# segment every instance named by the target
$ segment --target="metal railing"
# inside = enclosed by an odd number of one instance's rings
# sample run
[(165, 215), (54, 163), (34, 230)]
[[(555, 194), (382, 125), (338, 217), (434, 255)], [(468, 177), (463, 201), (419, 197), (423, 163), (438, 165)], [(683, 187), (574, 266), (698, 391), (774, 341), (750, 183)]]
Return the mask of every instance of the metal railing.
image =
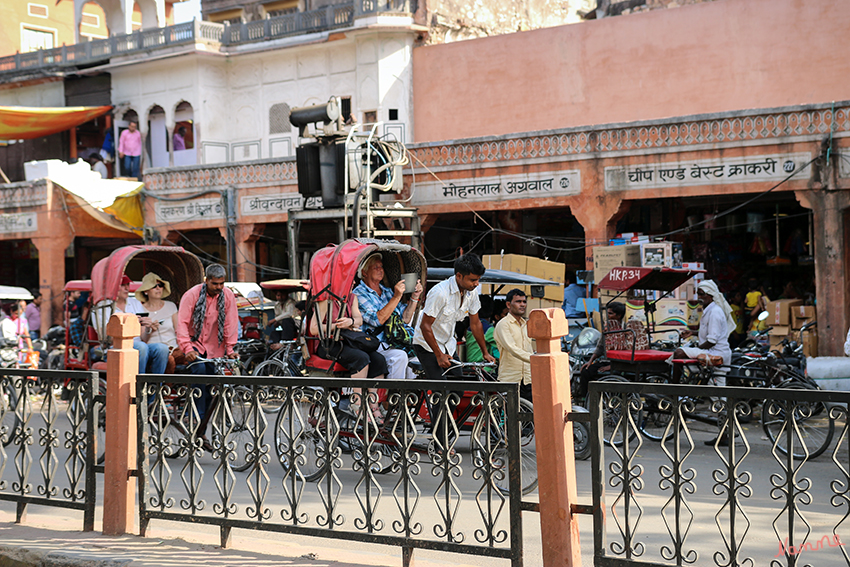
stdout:
[[(99, 382), (97, 372), (19, 369), (0, 369), (0, 500), (17, 502), (17, 522), (24, 522), (28, 504), (83, 510), (83, 531), (92, 531), (94, 527), (96, 501), (95, 446), (96, 420), (88, 417), (98, 413), (103, 403), (102, 396), (98, 396)], [(56, 399), (64, 388), (64, 399)]]
[(73, 66), (107, 61), (112, 57), (137, 54), (163, 48), (200, 43), (223, 46), (236, 45), (349, 27), (353, 25), (355, 18), (372, 14), (409, 14), (415, 12), (417, 0), (356, 0), (350, 3), (330, 5), (320, 9), (284, 15), (272, 18), (232, 25), (203, 21), (187, 22), (165, 27), (141, 30), (132, 33), (50, 49), (46, 49), (0, 57), (0, 75), (24, 72), (63, 66)]
[[(233, 377), (237, 385), (223, 385), (221, 376), (139, 375), (137, 379), (139, 490), (139, 515), (142, 536), (153, 519), (210, 524), (220, 526), (222, 546), (227, 546), (232, 528), (245, 528), (360, 541), (401, 547), (408, 560), (416, 548), (455, 552), (510, 559), (514, 566), (522, 565), (522, 545), (520, 437), (530, 435), (519, 428), (517, 384), (472, 382), (367, 380), (320, 378)], [(354, 411), (344, 393), (364, 391), (375, 402), (377, 388), (387, 389), (385, 422), (381, 425), (364, 402)], [(207, 425), (197, 407), (200, 399), (210, 399)]]
[[(590, 386), (593, 506), (585, 508), (594, 518), (594, 566), (658, 565), (788, 565), (850, 565), (850, 549), (840, 537), (850, 541), (850, 450), (848, 444), (850, 393), (802, 389), (743, 388), (612, 382), (593, 382)], [(666, 418), (660, 445), (642, 440), (640, 432), (645, 409), (651, 408), (656, 420), (663, 411)], [(702, 455), (692, 437), (695, 422), (710, 423), (712, 414), (716, 419), (707, 429), (715, 439)], [(809, 446), (821, 446), (825, 442), (830, 448), (819, 461), (810, 457)], [(702, 486), (696, 480), (708, 467), (713, 467)], [(745, 470), (743, 466), (759, 466), (761, 475)], [(644, 466), (647, 461), (658, 465), (657, 474)], [(653, 460), (648, 458), (654, 446), (661, 446)], [(754, 420), (757, 410), (764, 414), (758, 426)], [(711, 560), (700, 558), (700, 552), (711, 555)]]

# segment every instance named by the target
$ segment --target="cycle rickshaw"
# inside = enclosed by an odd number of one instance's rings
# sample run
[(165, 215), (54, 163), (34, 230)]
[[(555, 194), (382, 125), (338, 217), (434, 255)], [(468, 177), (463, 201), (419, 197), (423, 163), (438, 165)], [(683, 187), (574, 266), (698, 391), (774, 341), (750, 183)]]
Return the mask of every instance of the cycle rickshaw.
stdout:
[[(367, 403), (360, 404), (359, 411), (352, 412), (348, 397), (352, 392), (347, 388), (332, 390), (320, 386), (321, 377), (348, 376), (348, 372), (335, 361), (317, 356), (318, 345), (324, 341), (326, 353), (335, 337), (331, 322), (332, 316), (320, 324), (318, 336), (305, 338), (309, 355), (306, 361), (307, 372), (318, 379), (315, 387), (299, 389), (288, 395), (299, 398), (284, 404), (276, 419), (275, 434), (278, 457), (285, 470), (293, 469), (292, 462), (298, 459), (298, 472), (307, 482), (323, 478), (333, 459), (329, 458), (337, 449), (355, 454), (355, 461), (366, 462), (361, 453), (375, 451), (379, 457), (367, 459), (373, 473), (389, 472), (397, 461), (393, 453), (408, 449), (430, 457), (433, 463), (448, 463), (455, 467), (460, 461), (453, 448), (461, 433), (470, 432), (473, 451), (488, 443), (504, 443), (504, 439), (487, 439), (494, 429), (488, 421), (503, 419), (503, 402), (498, 395), (483, 396), (480, 392), (445, 392), (419, 391), (418, 395), (402, 395), (379, 391), (359, 394), (386, 405), (387, 414), (382, 424), (377, 423)], [(309, 328), (309, 318), (320, 317), (315, 306), (325, 300), (331, 313), (344, 312), (357, 281), (355, 277), (362, 263), (374, 253), (381, 253), (387, 282), (397, 282), (403, 274), (414, 274), (423, 283), (427, 281), (427, 262), (418, 250), (398, 242), (363, 239), (354, 239), (319, 250), (312, 258), (310, 268), (310, 291), (304, 316), (304, 328)], [(535, 466), (522, 477), (523, 493), (536, 487), (536, 456), (531, 453)], [(533, 450), (533, 426), (528, 429), (532, 442), (525, 444)], [(438, 407), (432, 418), (428, 405)], [(374, 388), (381, 388), (381, 380), (374, 380)], [(507, 487), (507, 475), (505, 470), (504, 482), (499, 488)], [(304, 445), (303, 449), (293, 447), (297, 443)], [(502, 458), (503, 466), (507, 467), (507, 458)]]

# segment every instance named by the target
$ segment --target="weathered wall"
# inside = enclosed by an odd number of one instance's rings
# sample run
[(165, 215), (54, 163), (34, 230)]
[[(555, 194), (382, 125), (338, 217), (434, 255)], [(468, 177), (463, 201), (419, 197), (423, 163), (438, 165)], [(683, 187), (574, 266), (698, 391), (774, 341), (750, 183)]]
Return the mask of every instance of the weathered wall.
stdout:
[(420, 47), (414, 50), (415, 141), (432, 141), (726, 111), (845, 100), (850, 60), (837, 46), (845, 44), (850, 22), (850, 5), (829, 0), (724, 0), (558, 27), (451, 44)]
[(428, 0), (427, 5), (427, 24), (430, 28), (427, 44), (439, 44), (561, 25), (580, 21), (579, 11), (586, 12), (595, 6), (595, 0), (508, 0), (501, 2), (494, 2), (487, 0)]

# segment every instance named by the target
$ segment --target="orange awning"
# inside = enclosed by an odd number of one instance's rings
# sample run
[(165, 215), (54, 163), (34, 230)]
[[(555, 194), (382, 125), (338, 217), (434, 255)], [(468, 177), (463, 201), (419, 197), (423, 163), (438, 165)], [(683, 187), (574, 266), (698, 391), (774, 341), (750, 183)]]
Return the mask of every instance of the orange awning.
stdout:
[(82, 107), (20, 107), (0, 106), (0, 140), (33, 139), (68, 130), (109, 112), (112, 106)]

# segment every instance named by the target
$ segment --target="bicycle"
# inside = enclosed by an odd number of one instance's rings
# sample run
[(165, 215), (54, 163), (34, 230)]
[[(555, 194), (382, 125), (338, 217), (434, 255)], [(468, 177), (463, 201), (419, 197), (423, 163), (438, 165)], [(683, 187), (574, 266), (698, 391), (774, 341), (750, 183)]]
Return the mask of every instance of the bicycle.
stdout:
[[(237, 472), (245, 471), (252, 465), (248, 459), (249, 445), (252, 441), (252, 434), (247, 426), (250, 409), (247, 402), (252, 394), (245, 386), (221, 384), (214, 387), (213, 395), (204, 417), (200, 418), (194, 404), (187, 403), (189, 395), (198, 396), (196, 388), (187, 384), (174, 389), (167, 385), (162, 385), (156, 390), (161, 399), (154, 399), (149, 402), (152, 406), (162, 407), (168, 416), (157, 417), (153, 409), (149, 421), (153, 436), (162, 438), (165, 458), (179, 458), (187, 456), (189, 451), (198, 448), (197, 444), (192, 444), (193, 435), (200, 439), (200, 447), (211, 452), (228, 449), (232, 452), (231, 469)], [(230, 376), (239, 375), (241, 363), (238, 359), (198, 357), (185, 368), (204, 363), (213, 363), (215, 375)], [(210, 443), (205, 440), (204, 433), (210, 420), (224, 424), (220, 431), (214, 427)], [(225, 410), (223, 420), (217, 420), (213, 417)], [(156, 432), (160, 427), (164, 428), (161, 435)], [(222, 399), (226, 399), (226, 409), (222, 404)], [(224, 435), (228, 435), (226, 447)]]
[[(297, 347), (298, 343), (297, 339), (286, 341), (280, 341), (281, 348), (271, 351), (272, 355), (256, 366), (253, 371), (253, 376), (275, 377), (296, 376), (303, 376), (304, 372), (296, 359), (295, 355), (298, 351)], [(263, 411), (267, 413), (275, 413), (280, 410), (281, 404), (279, 400), (274, 396), (268, 395), (265, 401), (262, 405)]]

